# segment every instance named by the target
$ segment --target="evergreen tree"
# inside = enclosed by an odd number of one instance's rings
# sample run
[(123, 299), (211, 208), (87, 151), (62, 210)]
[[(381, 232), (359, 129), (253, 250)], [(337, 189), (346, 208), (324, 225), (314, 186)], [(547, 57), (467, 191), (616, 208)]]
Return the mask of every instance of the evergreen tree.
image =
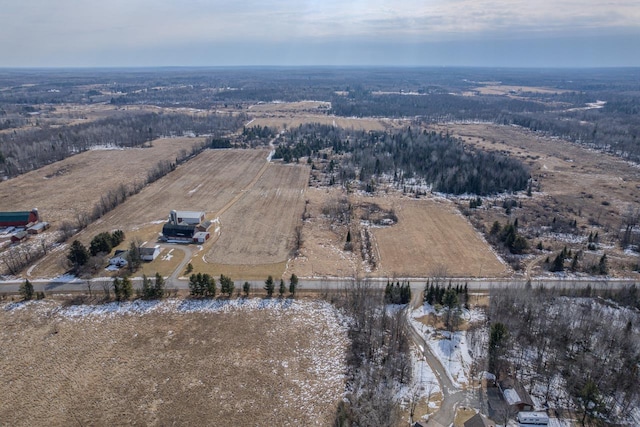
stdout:
[(270, 275), (269, 275), (265, 282), (265, 284), (264, 288), (267, 293), (267, 297), (271, 298), (273, 294), (275, 287), (274, 281), (272, 276)]
[(555, 272), (560, 272), (564, 270), (564, 258), (562, 257), (562, 253), (558, 255), (557, 255), (553, 262), (552, 267), (551, 265), (550, 271)]
[(282, 297), (283, 297), (284, 293), (286, 292), (286, 288), (285, 283), (283, 279), (280, 280), (279, 291), (279, 296)]
[(115, 277), (113, 281), (113, 288), (116, 301), (121, 301), (122, 299), (122, 291), (121, 280), (117, 277)]
[(456, 292), (452, 289), (447, 289), (444, 295), (442, 300), (442, 304), (450, 310), (457, 306), (458, 304), (458, 297)]
[(295, 297), (296, 289), (297, 291), (298, 281), (298, 277), (294, 274), (292, 274), (290, 280), (289, 291), (291, 295)]
[(80, 242), (78, 240), (74, 240), (71, 245), (68, 253), (67, 258), (71, 263), (75, 272), (77, 272), (80, 267), (86, 264), (90, 256), (88, 251), (84, 245)]
[(606, 254), (603, 254), (603, 255), (600, 259), (598, 266), (598, 273), (602, 275), (604, 275), (608, 274), (608, 262)]
[(145, 275), (147, 274), (143, 274), (141, 294), (143, 299), (153, 299), (154, 297), (154, 292), (155, 294), (154, 288), (151, 283), (151, 280)]
[(188, 284), (191, 296), (201, 296), (201, 293), (199, 288), (200, 282), (199, 278), (198, 280), (198, 275), (194, 273), (190, 276), (189, 280), (189, 284)]
[(131, 280), (127, 277), (123, 277), (121, 281), (121, 287), (122, 291), (121, 292), (122, 300), (128, 300), (132, 297), (133, 293), (133, 288)]
[(231, 297), (233, 292), (235, 288), (235, 284), (231, 278), (222, 274), (220, 275), (220, 279), (221, 293), (223, 294), (227, 294), (228, 297)]
[(158, 273), (156, 272), (155, 276), (154, 293), (154, 298), (161, 299), (164, 297), (165, 293), (165, 281), (163, 277)]
[(507, 327), (502, 323), (497, 323), (491, 324), (489, 342), (489, 372), (499, 375), (500, 359), (500, 357), (505, 353), (506, 349), (505, 349), (509, 333)]
[(384, 294), (384, 298), (386, 303), (391, 303), (392, 299), (392, 286), (388, 279), (385, 289)]
[(250, 289), (251, 287), (249, 282), (245, 281), (243, 285), (243, 291), (245, 295), (245, 297), (248, 297), (250, 292)]
[(206, 274), (206, 273), (202, 275), (202, 286), (204, 289), (205, 296), (210, 297), (215, 297), (217, 292), (217, 290), (216, 283), (214, 278), (208, 274)]
[(190, 295), (198, 297), (204, 296), (209, 297), (215, 297), (217, 291), (215, 279), (208, 274), (196, 273), (198, 274), (191, 274), (189, 282)]
[(130, 244), (128, 253), (127, 255), (128, 267), (131, 272), (135, 271), (141, 266), (142, 260), (139, 247), (135, 241), (132, 241)]
[(24, 283), (20, 285), (19, 291), (24, 300), (27, 301), (33, 299), (34, 293), (34, 288), (31, 282), (27, 279), (26, 279)]

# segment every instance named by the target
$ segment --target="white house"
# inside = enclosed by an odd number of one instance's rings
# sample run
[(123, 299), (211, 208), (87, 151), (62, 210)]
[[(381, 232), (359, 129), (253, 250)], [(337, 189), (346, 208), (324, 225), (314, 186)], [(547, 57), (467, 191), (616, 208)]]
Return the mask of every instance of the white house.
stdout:
[(128, 261), (127, 259), (128, 255), (128, 251), (118, 250), (117, 250), (112, 258), (109, 259), (109, 265), (115, 266), (120, 268), (124, 267), (128, 265)]

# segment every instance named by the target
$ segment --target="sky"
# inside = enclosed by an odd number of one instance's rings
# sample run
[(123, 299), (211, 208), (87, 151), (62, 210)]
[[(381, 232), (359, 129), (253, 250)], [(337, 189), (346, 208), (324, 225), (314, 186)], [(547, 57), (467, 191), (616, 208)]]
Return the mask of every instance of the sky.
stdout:
[(0, 67), (88, 67), (167, 66), (334, 65), (552, 67), (591, 67), (640, 66), (640, 0), (236, 0), (0, 0)]

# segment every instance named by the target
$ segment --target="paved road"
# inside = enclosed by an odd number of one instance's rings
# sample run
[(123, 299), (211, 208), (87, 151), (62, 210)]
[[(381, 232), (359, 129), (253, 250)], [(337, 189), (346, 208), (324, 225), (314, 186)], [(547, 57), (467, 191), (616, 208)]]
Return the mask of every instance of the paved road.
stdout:
[[(590, 285), (592, 289), (620, 289), (633, 284), (640, 284), (640, 280), (628, 279), (602, 279), (596, 278), (584, 279), (533, 278), (530, 285), (535, 288), (541, 286), (568, 289), (583, 289)], [(486, 278), (482, 279), (471, 278), (467, 279), (451, 279), (452, 285), (467, 283), (469, 290), (475, 291), (483, 291), (512, 288), (525, 287), (528, 281), (520, 278), (506, 279), (502, 278), (496, 279)], [(36, 279), (31, 281), (36, 291), (51, 291), (70, 292), (86, 290), (87, 280)], [(353, 283), (353, 279), (319, 278), (300, 278), (299, 289), (320, 290), (330, 290), (343, 289)], [(168, 288), (188, 289), (188, 280), (179, 279), (180, 274), (184, 271), (187, 262), (179, 266), (173, 274), (166, 279)], [(0, 281), (0, 292), (18, 292), (19, 286), (24, 280)], [(420, 279), (410, 278), (412, 291), (416, 293), (423, 290), (427, 278)], [(368, 279), (371, 286), (382, 289), (386, 286), (387, 278)], [(167, 245), (167, 247), (185, 251), (190, 251), (189, 245)], [(254, 289), (263, 288), (264, 281), (249, 281)], [(90, 280), (95, 283), (100, 283), (111, 278), (96, 278)], [(237, 287), (242, 284), (245, 280), (235, 279)], [(133, 278), (134, 284), (141, 282), (141, 278)], [(402, 281), (402, 278), (393, 278), (394, 281), (398, 280)], [(191, 257), (185, 257), (187, 261)]]

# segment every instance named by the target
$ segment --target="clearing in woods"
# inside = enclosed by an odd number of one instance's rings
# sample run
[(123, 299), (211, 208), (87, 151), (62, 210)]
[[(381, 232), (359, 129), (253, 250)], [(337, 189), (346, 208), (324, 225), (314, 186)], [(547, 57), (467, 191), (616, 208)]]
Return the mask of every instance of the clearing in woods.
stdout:
[(152, 141), (152, 147), (105, 150), (90, 150), (0, 183), (0, 210), (28, 210), (38, 207), (43, 220), (50, 222), (55, 229), (62, 221), (75, 221), (77, 213), (85, 212), (90, 213), (102, 195), (111, 190), (115, 190), (122, 184), (127, 185), (144, 182), (148, 173), (161, 159), (173, 162), (183, 149), (187, 154), (195, 144), (203, 142), (204, 138), (165, 138)]
[(316, 123), (338, 127), (368, 131), (380, 131), (405, 125), (406, 121), (398, 119), (356, 118), (351, 118), (327, 115), (322, 113), (329, 110), (331, 106), (330, 102), (310, 101), (303, 101), (299, 102), (279, 102), (260, 104), (250, 106), (246, 113), (252, 117), (251, 126), (265, 126), (274, 127), (280, 130), (288, 128), (296, 128), (303, 124)]
[(52, 425), (201, 425), (205, 419), (207, 425), (331, 425), (345, 387), (347, 328), (338, 311), (326, 302), (283, 299), (263, 300), (253, 299), (221, 300), (169, 300), (161, 301), (66, 307), (53, 300), (24, 303), (5, 303), (0, 306), (0, 341), (12, 344), (0, 346), (1, 395), (0, 420), (11, 426)]

